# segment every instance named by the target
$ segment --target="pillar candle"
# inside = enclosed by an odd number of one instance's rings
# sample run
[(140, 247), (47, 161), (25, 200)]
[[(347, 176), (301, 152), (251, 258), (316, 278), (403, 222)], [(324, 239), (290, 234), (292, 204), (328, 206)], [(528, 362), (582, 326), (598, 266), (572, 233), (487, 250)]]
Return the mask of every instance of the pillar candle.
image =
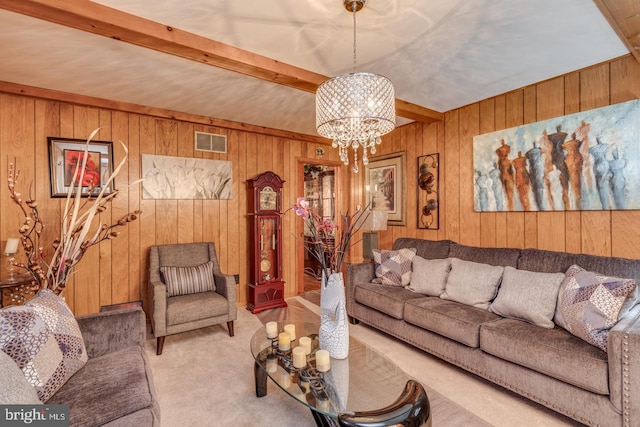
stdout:
[(295, 327), (295, 325), (293, 324), (288, 324), (284, 326), (284, 331), (289, 333), (290, 335), (291, 341), (292, 341), (296, 340)]
[(266, 323), (266, 330), (267, 338), (274, 338), (278, 336), (278, 332), (277, 323), (273, 321)]
[(283, 351), (287, 351), (290, 350), (290, 344), (291, 340), (290, 336), (288, 332), (283, 332), (278, 335), (278, 346), (279, 350)]
[(305, 349), (305, 354), (307, 354), (307, 355), (311, 353), (311, 340), (310, 338), (305, 336), (300, 338), (299, 341), (300, 346)]
[(330, 367), (330, 359), (329, 352), (326, 350), (318, 350), (315, 355), (316, 359), (316, 369), (321, 372), (325, 372), (329, 371)]
[(304, 368), (306, 365), (306, 352), (304, 348), (300, 346), (298, 346), (293, 349), (293, 366), (296, 368)]
[(6, 242), (5, 251), (3, 252), (7, 255), (9, 255), (17, 253), (18, 248), (19, 240), (18, 238), (8, 238)]

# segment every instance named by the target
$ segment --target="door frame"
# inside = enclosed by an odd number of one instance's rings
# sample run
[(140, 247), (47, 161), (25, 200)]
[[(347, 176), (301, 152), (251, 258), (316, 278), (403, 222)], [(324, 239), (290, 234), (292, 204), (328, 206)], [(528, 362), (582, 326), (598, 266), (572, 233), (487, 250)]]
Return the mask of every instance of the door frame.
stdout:
[[(304, 195), (304, 164), (310, 164), (322, 166), (334, 167), (334, 191), (336, 195), (335, 200), (335, 212), (334, 223), (339, 216), (341, 211), (341, 186), (342, 182), (341, 177), (343, 162), (339, 161), (311, 158), (301, 158), (297, 158), (296, 185), (297, 194)], [(295, 221), (296, 251), (296, 267), (297, 295), (304, 293), (304, 243), (302, 237), (304, 226), (303, 221)]]

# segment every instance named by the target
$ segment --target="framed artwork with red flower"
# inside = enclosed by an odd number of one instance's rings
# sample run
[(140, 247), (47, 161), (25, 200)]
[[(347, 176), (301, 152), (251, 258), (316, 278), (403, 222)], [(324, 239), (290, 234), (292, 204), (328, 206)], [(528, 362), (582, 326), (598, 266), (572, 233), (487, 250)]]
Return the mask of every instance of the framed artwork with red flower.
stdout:
[[(51, 197), (66, 197), (72, 182), (80, 183), (82, 188), (82, 196), (97, 195), (109, 181), (109, 177), (113, 172), (113, 159), (112, 142), (104, 141), (90, 141), (88, 148), (86, 140), (48, 137), (50, 174), (51, 178)], [(104, 188), (104, 195), (111, 193), (114, 189), (113, 181)]]

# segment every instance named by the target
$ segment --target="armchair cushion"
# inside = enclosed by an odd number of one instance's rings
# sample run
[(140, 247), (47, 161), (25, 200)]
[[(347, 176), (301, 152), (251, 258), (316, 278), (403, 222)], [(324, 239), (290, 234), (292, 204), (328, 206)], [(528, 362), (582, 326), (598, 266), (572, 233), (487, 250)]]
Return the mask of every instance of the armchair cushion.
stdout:
[(47, 289), (43, 289), (33, 298), (22, 306), (11, 306), (0, 311), (0, 349), (12, 358), (35, 389), (40, 400), (45, 402), (72, 377), (71, 376), (86, 364), (88, 358), (83, 339), (77, 322), (64, 300)]
[(168, 296), (188, 295), (216, 290), (213, 274), (214, 272), (214, 264), (211, 260), (200, 265), (183, 267), (177, 266), (162, 266), (160, 270), (162, 274), (164, 282), (167, 287)]

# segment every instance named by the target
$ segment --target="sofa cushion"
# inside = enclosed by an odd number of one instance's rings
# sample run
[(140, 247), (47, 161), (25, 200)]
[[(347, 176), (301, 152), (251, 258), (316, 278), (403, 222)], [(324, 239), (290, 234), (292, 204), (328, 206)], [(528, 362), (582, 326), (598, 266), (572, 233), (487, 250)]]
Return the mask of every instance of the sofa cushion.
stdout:
[(436, 297), (426, 297), (407, 301), (404, 311), (404, 321), (436, 333), (476, 349), (479, 345), (480, 329), (481, 324), (501, 319), (500, 317), (485, 310), (450, 301), (443, 300)]
[(0, 405), (11, 404), (41, 404), (34, 387), (30, 384), (14, 360), (2, 351), (0, 351), (0, 382)]
[(517, 268), (520, 255), (520, 249), (512, 248), (499, 248), (477, 247), (464, 245), (453, 243), (450, 248), (449, 257), (483, 264), (487, 264), (495, 266), (510, 266)]
[(485, 264), (461, 260), (457, 258), (451, 258), (451, 270), (448, 276), (445, 290), (440, 297), (444, 299), (451, 300), (472, 306), (487, 310), (491, 301), (495, 298), (500, 281), (503, 273), (504, 267)]
[(375, 265), (375, 270), (376, 278), (373, 282), (395, 286), (405, 286), (410, 283), (412, 270), (412, 260), (416, 252), (416, 248), (410, 248), (394, 251), (373, 249), (373, 254)]
[(554, 328), (553, 320), (555, 312), (559, 288), (565, 276), (563, 273), (543, 273), (520, 270), (507, 266), (504, 271), (502, 281), (497, 296), (490, 307), (490, 311), (501, 316), (523, 320), (542, 327), (549, 328)]
[(454, 243), (452, 240), (441, 240), (437, 241), (413, 238), (397, 238), (393, 245), (393, 250), (398, 250), (404, 248), (416, 248), (416, 254), (425, 259), (443, 259), (449, 257), (450, 245)]
[(444, 292), (448, 276), (451, 266), (451, 262), (450, 258), (427, 260), (419, 256), (415, 256), (412, 261), (412, 270), (411, 281), (408, 287), (409, 290), (422, 294), (432, 296), (439, 296)]
[(73, 314), (62, 298), (47, 289), (42, 289), (37, 295), (22, 306), (11, 306), (0, 310), (0, 349), (14, 360), (29, 382), (35, 389), (41, 402), (46, 402), (77, 371), (87, 362), (88, 357), (80, 330)]
[(573, 265), (566, 271), (566, 277), (561, 286), (559, 294), (555, 319), (556, 323), (575, 335), (596, 346), (606, 352), (609, 331), (617, 322), (626, 299), (632, 295), (636, 287), (635, 280), (607, 276), (585, 270), (577, 265)]
[(79, 371), (50, 399), (49, 403), (60, 404), (68, 404), (70, 408), (70, 424), (74, 426), (94, 426), (103, 424), (151, 406), (153, 398), (153, 392), (148, 376), (148, 361), (141, 346), (131, 346), (96, 358), (90, 359), (84, 368)]
[(480, 348), (484, 351), (502, 359), (509, 361), (573, 385), (604, 395), (609, 394), (608, 383), (608, 368), (607, 355), (597, 348), (572, 335), (563, 329), (559, 328), (549, 329), (540, 327), (514, 319), (502, 319), (495, 322), (483, 324), (480, 330)]
[(229, 311), (228, 302), (224, 297), (215, 292), (202, 292), (204, 293), (176, 296), (167, 298), (166, 318), (168, 326), (180, 324), (207, 318), (226, 315)]
[(209, 261), (195, 266), (180, 267), (182, 266), (164, 266), (160, 268), (163, 278), (163, 280), (167, 287), (168, 296), (186, 295), (211, 291), (216, 291), (213, 274), (214, 272), (214, 263)]
[(424, 298), (423, 296), (402, 288), (372, 283), (357, 284), (355, 291), (355, 300), (359, 303), (375, 309), (399, 320), (403, 319), (406, 301), (417, 298)]

